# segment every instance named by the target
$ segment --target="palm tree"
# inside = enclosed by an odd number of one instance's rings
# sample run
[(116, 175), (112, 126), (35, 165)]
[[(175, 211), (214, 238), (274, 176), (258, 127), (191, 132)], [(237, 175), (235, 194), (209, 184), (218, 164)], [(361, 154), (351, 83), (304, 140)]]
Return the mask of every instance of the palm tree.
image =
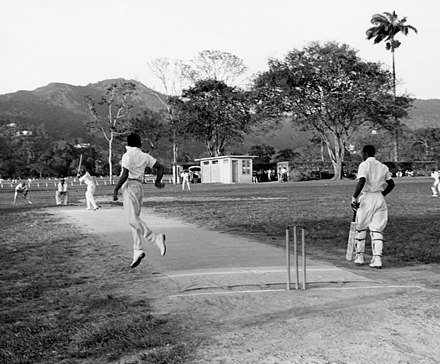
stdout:
[[(392, 67), (393, 89), (393, 101), (396, 102), (396, 83), (395, 60), (394, 51), (401, 45), (400, 41), (395, 39), (395, 36), (400, 32), (405, 35), (408, 35), (410, 29), (417, 33), (417, 29), (415, 27), (406, 24), (407, 18), (398, 19), (398, 16), (394, 10), (393, 13), (385, 12), (382, 14), (374, 14), (371, 19), (371, 22), (374, 26), (366, 30), (367, 40), (374, 38), (374, 44), (378, 44), (384, 40), (386, 43), (386, 49), (391, 51), (392, 55)], [(395, 161), (398, 161), (399, 157), (398, 143), (399, 127), (399, 123), (397, 115), (394, 116), (395, 126), (395, 131), (394, 147)]]

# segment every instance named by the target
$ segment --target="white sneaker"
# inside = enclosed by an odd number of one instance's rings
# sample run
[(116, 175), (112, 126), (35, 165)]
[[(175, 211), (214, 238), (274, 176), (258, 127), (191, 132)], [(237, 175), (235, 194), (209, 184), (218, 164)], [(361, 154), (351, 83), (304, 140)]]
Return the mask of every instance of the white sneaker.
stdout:
[(164, 256), (166, 253), (166, 247), (165, 242), (166, 238), (165, 234), (157, 234), (156, 233), (154, 242), (156, 245), (160, 250), (162, 256)]
[(364, 265), (364, 253), (357, 253), (354, 262), (355, 265)]
[(381, 256), (373, 256), (373, 258), (370, 264), (368, 265), (372, 268), (381, 269), (382, 267)]
[(145, 257), (145, 253), (141, 250), (135, 250), (134, 253), (134, 257), (132, 262), (130, 266), (130, 268), (134, 268), (140, 264), (141, 260)]

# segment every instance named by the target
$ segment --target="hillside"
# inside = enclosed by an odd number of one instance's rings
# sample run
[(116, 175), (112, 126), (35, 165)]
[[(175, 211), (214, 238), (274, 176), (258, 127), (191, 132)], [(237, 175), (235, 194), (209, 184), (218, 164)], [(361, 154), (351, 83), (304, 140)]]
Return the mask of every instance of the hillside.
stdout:
[[(104, 93), (108, 85), (112, 82), (123, 82), (123, 79), (105, 80), (84, 86), (76, 86), (60, 83), (52, 83), (32, 91), (20, 91), (0, 96), (0, 125), (13, 122), (24, 127), (31, 125), (44, 125), (46, 132), (54, 138), (61, 138), (84, 137), (87, 133), (83, 123), (89, 118), (84, 96), (89, 95), (98, 101)], [(247, 135), (245, 145), (267, 144), (279, 149), (290, 148), (293, 143), (297, 145), (305, 142), (304, 133), (298, 130), (288, 123), (284, 123), (280, 129), (276, 129), (272, 133), (261, 135)], [(436, 99), (429, 100), (415, 100), (414, 106), (409, 112), (410, 117), (402, 122), (414, 129), (425, 127), (440, 127), (440, 100)], [(134, 108), (133, 112), (135, 113), (142, 108), (146, 108), (156, 111), (162, 110), (162, 106), (160, 102), (145, 85), (139, 82), (133, 81), (136, 85), (136, 93), (133, 98)]]
[[(121, 82), (123, 79), (101, 81), (97, 83), (84, 86), (76, 86), (60, 83), (52, 83), (32, 91), (20, 91), (0, 96), (0, 125), (13, 122), (24, 127), (31, 125), (44, 125), (46, 132), (54, 138), (65, 138), (80, 137), (86, 134), (84, 123), (89, 117), (85, 100), (85, 96), (90, 95), (98, 102), (111, 82)], [(134, 113), (144, 107), (155, 111), (159, 111), (162, 107), (159, 101), (146, 86), (133, 80), (136, 85), (136, 92), (133, 97)]]
[(405, 124), (412, 129), (426, 128), (431, 127), (436, 128), (440, 127), (440, 99), (431, 99), (429, 100), (415, 100), (413, 106), (414, 106), (409, 112), (409, 118), (404, 120)]

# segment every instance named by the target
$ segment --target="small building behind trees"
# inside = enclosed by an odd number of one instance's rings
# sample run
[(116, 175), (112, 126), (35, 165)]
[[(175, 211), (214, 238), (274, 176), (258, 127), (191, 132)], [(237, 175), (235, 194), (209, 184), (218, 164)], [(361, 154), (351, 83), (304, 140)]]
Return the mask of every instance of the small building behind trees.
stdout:
[(240, 155), (235, 156), (225, 156), (211, 157), (196, 159), (196, 161), (200, 162), (201, 172), (201, 183), (252, 183), (252, 170), (253, 158), (256, 156)]

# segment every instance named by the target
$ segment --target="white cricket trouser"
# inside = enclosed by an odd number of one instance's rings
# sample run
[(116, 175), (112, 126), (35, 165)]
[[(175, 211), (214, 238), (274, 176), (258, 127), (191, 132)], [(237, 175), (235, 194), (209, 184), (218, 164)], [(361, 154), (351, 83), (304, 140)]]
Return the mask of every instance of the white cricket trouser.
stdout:
[(182, 185), (182, 190), (184, 190), (185, 186), (185, 182), (187, 185), (189, 191), (190, 189), (189, 177), (185, 176), (184, 175)]
[(147, 242), (154, 242), (155, 238), (155, 234), (140, 217), (143, 200), (143, 191), (142, 182), (135, 180), (128, 180), (122, 187), (123, 204), (125, 209), (128, 211), (128, 222), (132, 231), (133, 241), (133, 250), (143, 250), (143, 243)]
[(431, 185), (431, 189), (433, 193), (433, 195), (438, 195), (438, 192), (440, 192), (440, 181), (434, 181), (432, 187)]
[(359, 200), (360, 206), (357, 212), (356, 221), (357, 225), (356, 242), (356, 253), (364, 253), (365, 251), (366, 229), (368, 228), (370, 232), (373, 255), (381, 256), (383, 247), (383, 237), (382, 233), (386, 226), (388, 218), (388, 208), (384, 197), (381, 192), (376, 192), (372, 193), (368, 192), (362, 194)]
[(87, 189), (85, 194), (87, 206), (88, 209), (92, 209), (90, 208), (96, 209), (97, 207), (97, 205), (94, 199), (94, 195), (96, 188), (96, 186), (94, 185), (87, 185)]

